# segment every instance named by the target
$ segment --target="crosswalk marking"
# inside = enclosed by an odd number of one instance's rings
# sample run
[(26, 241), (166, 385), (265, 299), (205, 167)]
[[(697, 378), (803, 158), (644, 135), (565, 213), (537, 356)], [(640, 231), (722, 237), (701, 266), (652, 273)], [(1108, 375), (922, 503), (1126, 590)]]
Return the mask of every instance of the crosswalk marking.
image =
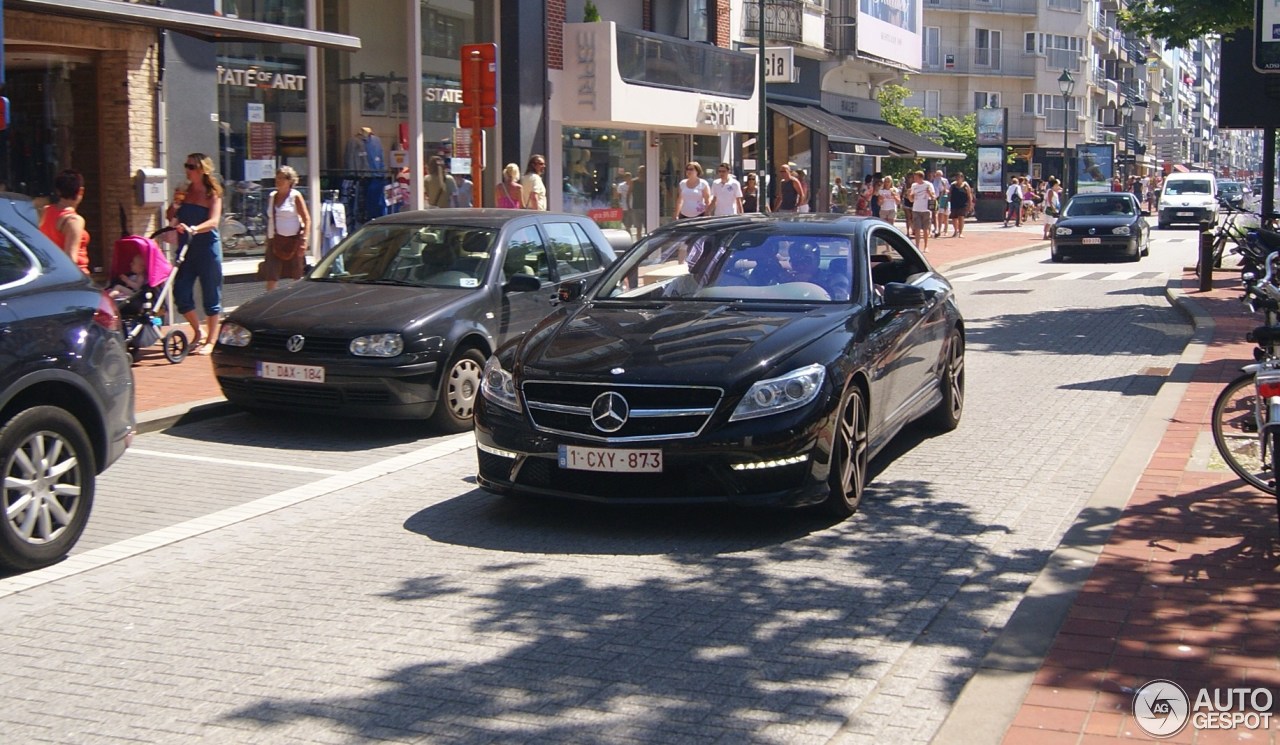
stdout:
[(1085, 279), (1103, 281), (1124, 281), (1146, 279), (1154, 279), (1162, 276), (1162, 272), (1146, 271), (1115, 271), (1111, 272), (1097, 271), (1075, 271), (1071, 272), (1024, 272), (1020, 273), (1004, 272), (972, 273), (959, 272), (947, 276), (952, 283), (969, 282), (1015, 282), (1038, 281), (1069, 281)]

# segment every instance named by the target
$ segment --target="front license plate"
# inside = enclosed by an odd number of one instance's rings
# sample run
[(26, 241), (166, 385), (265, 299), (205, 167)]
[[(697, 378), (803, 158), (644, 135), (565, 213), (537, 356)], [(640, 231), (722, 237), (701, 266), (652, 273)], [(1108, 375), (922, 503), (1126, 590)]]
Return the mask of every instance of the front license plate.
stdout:
[(257, 376), (266, 379), (314, 383), (325, 383), (325, 371), (323, 367), (291, 364), (285, 364), (269, 362), (257, 362)]
[(1098, 237), (1086, 237), (1082, 239), (1082, 245), (1098, 245), (1102, 243), (1102, 239)]
[(558, 463), (561, 468), (575, 470), (626, 473), (660, 473), (663, 469), (662, 451), (658, 449), (615, 449), (560, 445), (558, 449)]
[(1183, 212), (1177, 212), (1175, 216), (1184, 217), (1192, 217), (1195, 213), (1188, 211)]

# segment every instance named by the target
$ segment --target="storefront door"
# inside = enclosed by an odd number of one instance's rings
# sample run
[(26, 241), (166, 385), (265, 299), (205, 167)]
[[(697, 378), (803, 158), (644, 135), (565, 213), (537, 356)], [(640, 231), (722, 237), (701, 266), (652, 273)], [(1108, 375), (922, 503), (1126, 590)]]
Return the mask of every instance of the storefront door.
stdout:
[(659, 153), (658, 157), (659, 179), (659, 226), (674, 220), (676, 200), (679, 193), (679, 181), (684, 178), (684, 167), (691, 159), (689, 136), (680, 134), (659, 135)]

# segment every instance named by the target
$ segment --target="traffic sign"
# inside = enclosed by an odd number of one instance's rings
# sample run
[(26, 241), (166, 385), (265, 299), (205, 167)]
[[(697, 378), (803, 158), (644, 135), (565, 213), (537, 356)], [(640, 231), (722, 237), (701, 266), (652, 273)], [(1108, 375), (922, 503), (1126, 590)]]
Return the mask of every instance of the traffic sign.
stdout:
[[(491, 128), (496, 127), (496, 107), (491, 105), (476, 107), (464, 106), (458, 110), (458, 126), (462, 128)], [(477, 107), (479, 112), (479, 123), (477, 124), (475, 119)]]
[[(493, 43), (462, 44), (460, 57), (463, 106), (478, 104), (484, 106), (496, 106), (496, 59), (497, 45)], [(478, 94), (479, 100), (474, 99)], [(491, 124), (483, 126), (495, 126)]]

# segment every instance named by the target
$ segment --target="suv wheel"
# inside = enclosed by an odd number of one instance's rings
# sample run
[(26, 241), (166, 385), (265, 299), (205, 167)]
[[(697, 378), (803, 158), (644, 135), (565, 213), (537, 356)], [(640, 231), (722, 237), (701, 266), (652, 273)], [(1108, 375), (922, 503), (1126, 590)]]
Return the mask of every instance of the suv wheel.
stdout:
[(69, 412), (54, 406), (37, 406), (19, 413), (0, 430), (0, 465), (3, 481), (0, 491), (0, 562), (16, 569), (29, 570), (56, 562), (68, 553), (85, 528), (93, 502), (96, 470), (93, 451), (83, 427)]

